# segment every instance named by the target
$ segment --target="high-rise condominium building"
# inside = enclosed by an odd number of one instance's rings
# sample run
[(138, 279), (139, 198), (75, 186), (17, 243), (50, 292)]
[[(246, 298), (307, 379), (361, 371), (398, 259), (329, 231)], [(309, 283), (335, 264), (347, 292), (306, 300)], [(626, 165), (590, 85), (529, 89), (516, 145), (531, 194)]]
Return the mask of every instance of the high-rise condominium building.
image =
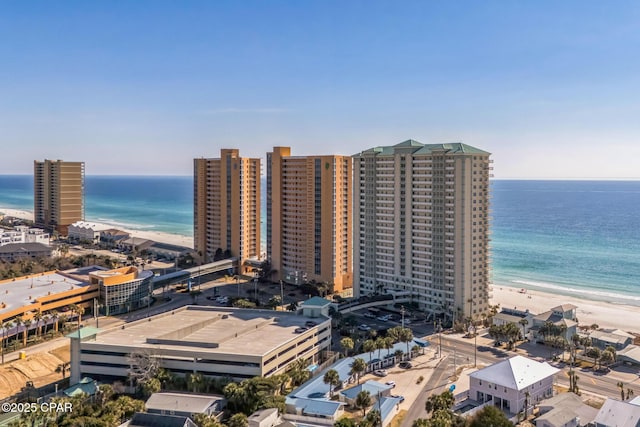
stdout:
[(489, 247), (489, 197), (490, 153), (460, 143), (424, 145), (411, 139), (396, 145), (371, 148), (354, 156), (355, 193), (354, 254), (354, 290), (356, 295), (383, 293), (391, 291), (408, 297), (429, 313), (454, 318), (476, 317), (488, 309), (490, 274)]
[(313, 281), (333, 283), (335, 292), (352, 287), (352, 159), (348, 156), (329, 155), (323, 156), (291, 156), (291, 147), (274, 147), (273, 152), (267, 154), (267, 256), (274, 271), (273, 279), (295, 284)]
[(260, 257), (260, 159), (246, 158), (240, 157), (238, 149), (222, 149), (220, 159), (194, 159), (194, 247), (203, 262), (211, 262), (229, 255), (239, 258), (241, 266), (243, 260)]
[(34, 161), (34, 220), (37, 225), (54, 230), (62, 236), (66, 236), (69, 225), (77, 221), (84, 220), (84, 162), (68, 162), (60, 160), (45, 160), (43, 161)]

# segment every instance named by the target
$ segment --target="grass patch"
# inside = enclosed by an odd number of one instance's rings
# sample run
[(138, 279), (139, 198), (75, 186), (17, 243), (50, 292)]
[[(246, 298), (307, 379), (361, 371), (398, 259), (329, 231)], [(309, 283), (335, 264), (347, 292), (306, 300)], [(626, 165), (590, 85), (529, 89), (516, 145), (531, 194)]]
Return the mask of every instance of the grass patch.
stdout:
[(389, 427), (400, 427), (408, 411), (403, 409), (398, 412), (389, 425)]

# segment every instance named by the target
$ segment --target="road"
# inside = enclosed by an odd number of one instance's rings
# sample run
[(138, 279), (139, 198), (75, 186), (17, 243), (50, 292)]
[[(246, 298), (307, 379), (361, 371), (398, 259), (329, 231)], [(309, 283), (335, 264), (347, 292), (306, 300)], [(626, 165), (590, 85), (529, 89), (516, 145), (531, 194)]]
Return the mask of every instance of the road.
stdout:
[[(410, 408), (403, 420), (402, 427), (410, 427), (415, 419), (428, 416), (423, 406), (430, 395), (440, 393), (446, 390), (451, 383), (454, 368), (463, 365), (472, 366), (474, 358), (474, 341), (459, 340), (442, 335), (442, 350), (445, 358), (434, 371), (433, 375), (423, 388), (422, 392)], [(594, 394), (600, 396), (616, 398), (620, 398), (620, 389), (616, 384), (623, 381), (625, 388), (630, 388), (638, 393), (640, 389), (640, 377), (623, 368), (613, 370), (606, 375), (586, 369), (577, 368), (578, 379), (578, 386), (582, 392)], [(517, 352), (507, 351), (486, 346), (478, 346), (477, 363), (480, 367), (492, 364), (519, 354), (527, 356), (525, 352), (521, 350)], [(556, 379), (556, 384), (563, 387), (568, 388), (569, 382), (568, 377), (569, 367), (563, 363), (551, 363), (561, 370)], [(432, 344), (437, 346), (438, 340), (437, 334), (430, 337)], [(540, 361), (540, 356), (534, 358)]]

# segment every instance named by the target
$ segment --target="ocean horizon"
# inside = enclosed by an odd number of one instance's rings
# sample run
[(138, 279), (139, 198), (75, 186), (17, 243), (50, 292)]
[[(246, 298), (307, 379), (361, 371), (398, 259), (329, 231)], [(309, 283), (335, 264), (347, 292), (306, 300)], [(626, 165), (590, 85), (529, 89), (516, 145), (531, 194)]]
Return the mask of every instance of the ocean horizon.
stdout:
[[(640, 181), (636, 180), (491, 180), (493, 285), (522, 288), (608, 302), (640, 305), (640, 215)], [(85, 220), (107, 223), (129, 229), (154, 231), (193, 237), (193, 176), (137, 176), (87, 175), (85, 179)], [(0, 175), (0, 207), (33, 211), (33, 177), (29, 175)], [(262, 235), (264, 241), (265, 212), (263, 208)]]

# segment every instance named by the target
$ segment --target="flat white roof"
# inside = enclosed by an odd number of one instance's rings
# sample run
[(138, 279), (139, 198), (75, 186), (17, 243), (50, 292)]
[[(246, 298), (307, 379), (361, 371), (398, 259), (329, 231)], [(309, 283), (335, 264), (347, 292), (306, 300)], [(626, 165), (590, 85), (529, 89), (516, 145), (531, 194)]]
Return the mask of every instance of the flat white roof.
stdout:
[(260, 310), (197, 306), (189, 306), (124, 325), (124, 329), (117, 329), (98, 334), (95, 340), (82, 344), (89, 346), (111, 345), (120, 347), (127, 346), (152, 349), (157, 348), (188, 352), (240, 355), (261, 357), (298, 338), (302, 334), (294, 332), (299, 328), (304, 327), (307, 321), (313, 321), (320, 324), (330, 319), (310, 318), (293, 313), (268, 310)]
[(89, 283), (74, 279), (69, 276), (55, 272), (53, 273), (41, 273), (14, 279), (16, 280), (9, 279), (0, 284), (0, 301), (6, 305), (3, 309), (0, 303), (0, 313), (5, 313), (33, 303), (38, 298), (63, 292), (87, 286)]

